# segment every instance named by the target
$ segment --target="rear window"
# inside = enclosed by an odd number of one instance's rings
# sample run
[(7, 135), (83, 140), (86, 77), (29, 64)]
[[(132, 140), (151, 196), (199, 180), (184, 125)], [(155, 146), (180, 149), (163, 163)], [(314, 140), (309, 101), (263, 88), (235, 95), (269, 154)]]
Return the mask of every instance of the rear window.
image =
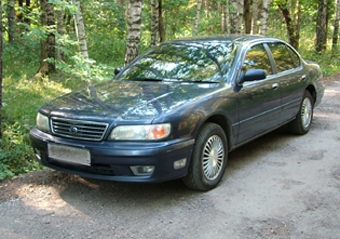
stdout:
[(299, 56), (291, 49), (289, 47), (282, 43), (270, 43), (268, 45), (271, 51), (275, 61), (277, 71), (280, 72), (293, 69), (299, 67), (301, 63), (300, 60)]

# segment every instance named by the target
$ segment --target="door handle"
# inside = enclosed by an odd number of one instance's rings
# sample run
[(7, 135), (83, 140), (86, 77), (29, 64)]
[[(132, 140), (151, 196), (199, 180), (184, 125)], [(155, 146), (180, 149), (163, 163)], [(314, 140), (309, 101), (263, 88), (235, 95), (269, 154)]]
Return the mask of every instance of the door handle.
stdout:
[(277, 90), (279, 88), (279, 84), (278, 83), (274, 83), (273, 85), (272, 83), (272, 88), (273, 90)]
[(305, 75), (302, 75), (300, 79), (301, 81), (305, 81), (307, 78), (308, 77), (304, 74)]

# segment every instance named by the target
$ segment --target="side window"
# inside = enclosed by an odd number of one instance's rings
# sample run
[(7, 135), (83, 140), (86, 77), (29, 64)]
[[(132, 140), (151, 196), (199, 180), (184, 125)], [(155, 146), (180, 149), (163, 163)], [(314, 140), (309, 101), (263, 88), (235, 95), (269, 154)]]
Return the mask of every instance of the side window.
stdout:
[(268, 45), (271, 51), (276, 64), (277, 71), (280, 72), (296, 68), (296, 67), (300, 66), (300, 60), (298, 56), (296, 53), (285, 45), (281, 43), (270, 43)]
[(251, 47), (251, 48), (247, 53), (242, 69), (245, 73), (246, 70), (253, 69), (262, 69), (266, 71), (267, 75), (273, 74), (272, 73), (272, 71), (270, 62), (266, 51), (262, 44), (261, 44)]

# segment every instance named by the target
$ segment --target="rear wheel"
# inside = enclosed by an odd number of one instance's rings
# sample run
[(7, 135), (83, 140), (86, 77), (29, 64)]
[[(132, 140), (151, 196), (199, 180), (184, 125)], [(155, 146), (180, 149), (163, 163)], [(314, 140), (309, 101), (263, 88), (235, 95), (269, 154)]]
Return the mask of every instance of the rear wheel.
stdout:
[(226, 166), (228, 154), (227, 139), (225, 134), (222, 128), (218, 125), (214, 123), (207, 123), (203, 125), (203, 126), (198, 136), (197, 136), (189, 169), (188, 175), (183, 178), (183, 182), (190, 188), (198, 190), (205, 191), (209, 190), (217, 186), (221, 179), (224, 173)]
[(290, 123), (290, 128), (292, 132), (301, 135), (308, 133), (309, 129), (310, 129), (313, 117), (313, 99), (309, 91), (305, 91), (299, 112), (297, 115), (295, 120)]

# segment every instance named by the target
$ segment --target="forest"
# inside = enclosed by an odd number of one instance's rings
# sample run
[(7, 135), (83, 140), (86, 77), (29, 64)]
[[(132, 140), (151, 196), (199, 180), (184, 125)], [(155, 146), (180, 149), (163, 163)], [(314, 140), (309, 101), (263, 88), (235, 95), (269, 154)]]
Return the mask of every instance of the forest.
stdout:
[(90, 84), (114, 78), (114, 68), (124, 66), (149, 47), (167, 40), (190, 37), (227, 34), (252, 34), (272, 36), (285, 40), (297, 49), (305, 59), (317, 62), (321, 65), (325, 77), (331, 77), (340, 73), (339, 32), (339, 0), (174, 0), (170, 1), (154, 0), (95, 0), (0, 0), (0, 109), (0, 181), (14, 176), (41, 169), (40, 165), (35, 161), (28, 137), (29, 130), (34, 127), (36, 114), (40, 106), (46, 102), (60, 95)]

